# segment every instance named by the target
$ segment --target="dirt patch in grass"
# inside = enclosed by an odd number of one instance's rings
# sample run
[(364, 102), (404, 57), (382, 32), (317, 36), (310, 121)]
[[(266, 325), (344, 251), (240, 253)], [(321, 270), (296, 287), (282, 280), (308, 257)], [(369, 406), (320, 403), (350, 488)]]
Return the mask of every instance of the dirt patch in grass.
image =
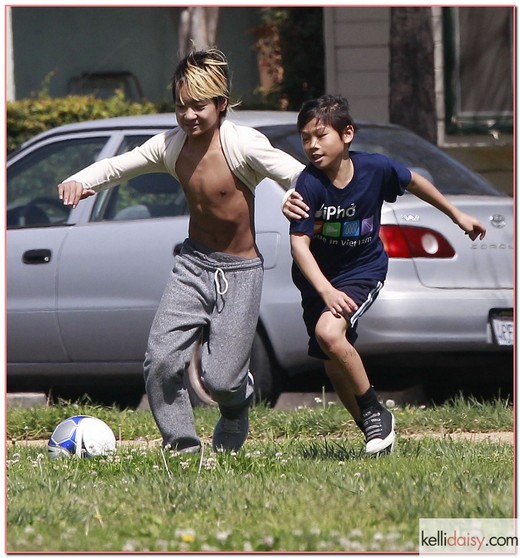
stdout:
[[(420, 439), (429, 438), (443, 439), (449, 441), (469, 441), (477, 443), (481, 443), (490, 442), (494, 443), (498, 442), (514, 444), (515, 436), (514, 432), (503, 431), (501, 432), (466, 432), (462, 431), (448, 432), (433, 432), (429, 431), (417, 432), (408, 432), (397, 432), (398, 437), (403, 439)], [(159, 447), (162, 440), (158, 439), (148, 440), (144, 439), (137, 439), (133, 440), (118, 440), (118, 445), (126, 446)], [(7, 440), (7, 445), (22, 447), (25, 446), (45, 446), (49, 440), (46, 439), (38, 440)]]
[(514, 443), (514, 432), (469, 432), (458, 431), (454, 432), (408, 432), (398, 433), (401, 438), (420, 439), (428, 437), (457, 441), (460, 440), (478, 442), (495, 442)]

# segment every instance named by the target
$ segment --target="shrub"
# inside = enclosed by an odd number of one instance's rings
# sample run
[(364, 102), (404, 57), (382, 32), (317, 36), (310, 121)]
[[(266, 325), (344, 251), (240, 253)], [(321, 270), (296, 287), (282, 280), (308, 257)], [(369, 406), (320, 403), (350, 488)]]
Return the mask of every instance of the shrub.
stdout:
[(79, 96), (75, 95), (59, 98), (51, 98), (46, 93), (37, 97), (7, 102), (7, 147), (8, 153), (24, 142), (37, 134), (60, 125), (82, 121), (129, 115), (148, 114), (172, 110), (171, 106), (164, 104), (159, 105), (148, 101), (138, 103), (127, 100), (124, 95), (123, 91), (117, 91), (110, 99), (100, 99), (93, 96)]

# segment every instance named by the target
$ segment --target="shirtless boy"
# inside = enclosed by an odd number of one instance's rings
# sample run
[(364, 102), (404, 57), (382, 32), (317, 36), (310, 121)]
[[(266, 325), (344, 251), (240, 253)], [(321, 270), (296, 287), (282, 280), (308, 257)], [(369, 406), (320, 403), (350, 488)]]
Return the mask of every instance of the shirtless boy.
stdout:
[(221, 416), (213, 432), (213, 450), (239, 450), (246, 440), (249, 428), (249, 408), (253, 394), (253, 380), (248, 372), (250, 353), (258, 319), (263, 276), (263, 262), (255, 242), (254, 217), (254, 189), (265, 176), (287, 186), (293, 185), (304, 166), (285, 153), (274, 148), (264, 135), (249, 127), (237, 126), (225, 119), (230, 100), (230, 81), (226, 57), (218, 49), (192, 52), (179, 63), (172, 81), (172, 90), (179, 127), (157, 135), (128, 153), (97, 162), (70, 177), (57, 187), (64, 204), (74, 207), (84, 198), (138, 175), (154, 172), (169, 172), (179, 180), (186, 195), (190, 216), (188, 236), (176, 261), (151, 328), (144, 364), (145, 383), (150, 407), (163, 438), (163, 446), (177, 451), (198, 452), (202, 443), (196, 433), (193, 413), (184, 379), (196, 342), (202, 341), (201, 360), (204, 386), (219, 405)]

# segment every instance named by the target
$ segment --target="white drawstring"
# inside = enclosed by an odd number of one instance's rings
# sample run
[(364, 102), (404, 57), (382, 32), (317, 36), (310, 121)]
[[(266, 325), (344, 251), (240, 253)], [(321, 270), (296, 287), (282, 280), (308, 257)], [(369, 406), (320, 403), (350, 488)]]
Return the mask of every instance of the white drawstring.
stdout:
[[(215, 272), (215, 274), (214, 278), (217, 294), (222, 295), (223, 295), (227, 292), (229, 285), (227, 278), (225, 276), (224, 272), (221, 268), (217, 268)], [(224, 286), (224, 288), (222, 291), (220, 281), (222, 281)]]

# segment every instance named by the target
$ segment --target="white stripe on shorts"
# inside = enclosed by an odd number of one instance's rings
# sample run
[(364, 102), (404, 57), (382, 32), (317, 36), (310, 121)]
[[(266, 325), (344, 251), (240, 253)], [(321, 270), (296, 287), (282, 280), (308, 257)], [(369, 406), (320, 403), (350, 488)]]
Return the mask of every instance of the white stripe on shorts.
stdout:
[(370, 291), (367, 298), (349, 318), (350, 326), (353, 327), (358, 319), (367, 311), (374, 301), (379, 292), (383, 288), (383, 283), (379, 281), (374, 289)]

